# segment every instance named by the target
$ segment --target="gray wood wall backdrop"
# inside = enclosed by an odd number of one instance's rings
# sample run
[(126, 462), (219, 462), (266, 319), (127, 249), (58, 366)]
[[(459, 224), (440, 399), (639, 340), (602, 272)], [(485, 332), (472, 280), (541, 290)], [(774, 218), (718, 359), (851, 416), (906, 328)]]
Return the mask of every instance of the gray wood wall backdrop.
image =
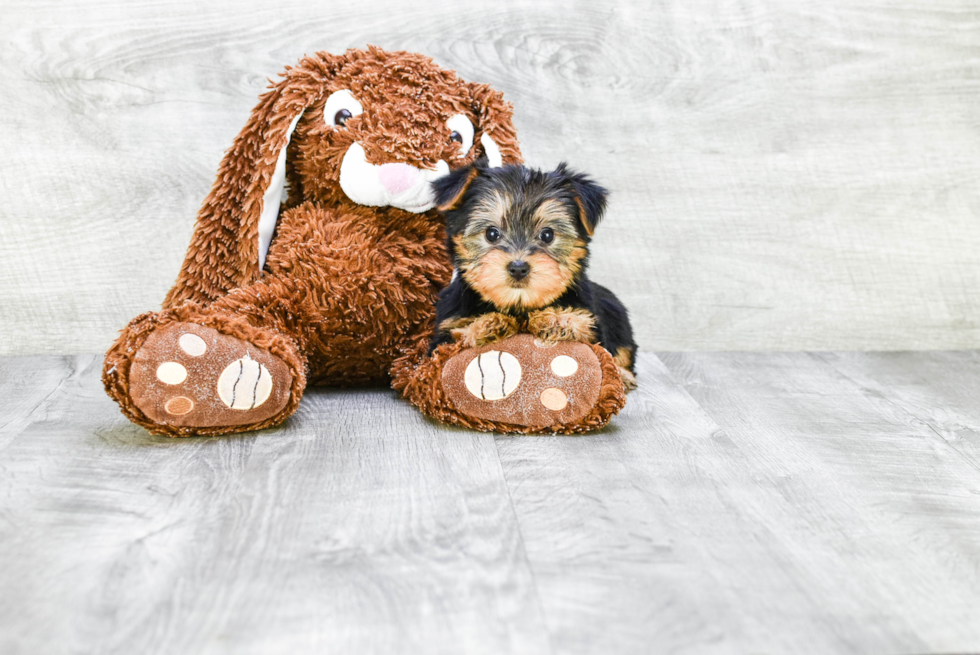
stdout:
[(980, 347), (980, 2), (953, 0), (832, 0), (810, 4), (794, 0), (448, 1), (423, 6), (396, 0), (362, 2), (93, 0), (68, 2), (4, 0), (0, 25), (0, 354), (102, 351), (132, 315), (157, 307), (178, 270), (197, 210), (223, 156), (269, 78), (307, 52), (373, 45), (425, 52), (470, 80), (492, 82), (514, 103), (519, 131), (528, 162), (549, 167), (564, 158), (595, 175), (613, 191), (608, 219), (594, 245), (594, 277), (617, 289), (632, 311), (642, 348), (654, 349), (888, 349)]

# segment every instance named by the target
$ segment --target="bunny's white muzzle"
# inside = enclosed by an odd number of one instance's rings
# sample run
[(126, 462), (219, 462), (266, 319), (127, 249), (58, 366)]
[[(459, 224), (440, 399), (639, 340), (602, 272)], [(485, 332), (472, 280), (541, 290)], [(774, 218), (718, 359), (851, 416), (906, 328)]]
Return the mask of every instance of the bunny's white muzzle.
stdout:
[(370, 206), (391, 206), (415, 213), (422, 213), (436, 205), (430, 182), (449, 173), (449, 165), (441, 158), (436, 164), (435, 170), (422, 169), (403, 163), (384, 164), (379, 166), (368, 163), (362, 146), (355, 142), (348, 149), (343, 159), (340, 170), (340, 186), (349, 199), (358, 204)]

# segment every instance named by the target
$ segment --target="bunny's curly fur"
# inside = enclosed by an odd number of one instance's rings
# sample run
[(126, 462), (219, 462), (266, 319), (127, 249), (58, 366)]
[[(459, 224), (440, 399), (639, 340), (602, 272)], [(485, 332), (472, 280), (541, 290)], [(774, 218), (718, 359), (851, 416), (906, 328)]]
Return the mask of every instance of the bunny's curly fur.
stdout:
[[(352, 201), (341, 185), (346, 153), (356, 144), (363, 148), (363, 159), (370, 165), (408, 164), (420, 171), (434, 170), (441, 159), (453, 170), (486, 155), (483, 135), (491, 138), (505, 164), (521, 161), (510, 105), (491, 86), (467, 83), (422, 55), (371, 48), (334, 55), (319, 53), (302, 59), (265, 93), (221, 163), (216, 181), (199, 214), (194, 234), (178, 278), (159, 312), (139, 315), (122, 332), (106, 356), (103, 375), (104, 386), (129, 418), (153, 432), (175, 436), (237, 432), (275, 425), (295, 411), (306, 384), (368, 385), (388, 382), (393, 361), (409, 352), (431, 329), (437, 292), (449, 282), (451, 273), (444, 226), (434, 209), (416, 213), (392, 206), (368, 206)], [(219, 407), (208, 414), (208, 402), (193, 395), (192, 380), (161, 374), (160, 363), (173, 358), (186, 375), (205, 374), (217, 379), (224, 361), (193, 367), (224, 348), (229, 337), (244, 350), (258, 349), (284, 362), (288, 375), (272, 381), (290, 392), (269, 411)], [(283, 148), (288, 192), (261, 268), (260, 220)], [(364, 110), (335, 125), (325, 106), (332, 93), (348, 90)], [(454, 115), (464, 115), (473, 125), (472, 148), (461, 153), (459, 138), (445, 123)], [(203, 355), (179, 353), (167, 335), (186, 337), (189, 330), (206, 350)], [(266, 368), (256, 365), (250, 401), (255, 405)], [(244, 366), (253, 361), (247, 353), (237, 378), (228, 388), (239, 395)], [(180, 403), (168, 404), (161, 393), (187, 394)], [(184, 414), (167, 415), (174, 407)]]

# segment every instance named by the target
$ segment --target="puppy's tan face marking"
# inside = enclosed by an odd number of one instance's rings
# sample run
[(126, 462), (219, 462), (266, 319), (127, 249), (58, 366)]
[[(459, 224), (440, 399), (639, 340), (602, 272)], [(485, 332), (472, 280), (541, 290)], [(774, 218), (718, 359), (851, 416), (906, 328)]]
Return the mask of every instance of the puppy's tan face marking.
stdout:
[(532, 221), (533, 231), (538, 231), (546, 227), (554, 227), (554, 223), (561, 223), (569, 218), (568, 210), (559, 200), (549, 198), (540, 203), (534, 211)]
[(474, 229), (476, 229), (476, 223), (481, 221), (488, 226), (492, 225), (498, 227), (503, 227), (508, 209), (513, 206), (514, 200), (512, 196), (504, 191), (496, 191), (481, 198), (477, 206), (474, 216)]
[[(565, 292), (581, 270), (583, 257), (588, 253), (586, 243), (577, 235), (575, 210), (555, 198), (546, 198), (538, 202), (495, 188), (480, 198), (468, 219), (465, 230), (455, 238), (457, 265), (466, 282), (487, 301), (502, 309), (523, 310), (534, 309), (550, 305)], [(524, 262), (530, 267), (526, 277), (517, 280), (507, 269), (514, 262)]]

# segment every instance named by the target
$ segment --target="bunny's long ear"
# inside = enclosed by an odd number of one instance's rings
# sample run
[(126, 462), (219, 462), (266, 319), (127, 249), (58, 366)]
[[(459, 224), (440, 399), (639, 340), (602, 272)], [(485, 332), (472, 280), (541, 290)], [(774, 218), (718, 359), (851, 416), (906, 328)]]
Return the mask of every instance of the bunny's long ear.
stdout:
[(519, 164), (523, 163), (515, 129), (512, 122), (513, 106), (504, 100), (502, 93), (485, 84), (468, 84), (470, 93), (478, 119), (477, 132), (479, 136), (478, 140), (488, 160), (489, 167), (497, 167), (507, 164)]
[(287, 147), (291, 136), (305, 108), (316, 102), (337, 70), (340, 58), (324, 53), (318, 53), (285, 70), (282, 81), (273, 84), (271, 90), (261, 96), (247, 123), (223, 158), (217, 178), (198, 215), (194, 233), (177, 280), (164, 301), (163, 308), (168, 309), (189, 300), (207, 304), (232, 290), (259, 278), (278, 217), (285, 180)]

